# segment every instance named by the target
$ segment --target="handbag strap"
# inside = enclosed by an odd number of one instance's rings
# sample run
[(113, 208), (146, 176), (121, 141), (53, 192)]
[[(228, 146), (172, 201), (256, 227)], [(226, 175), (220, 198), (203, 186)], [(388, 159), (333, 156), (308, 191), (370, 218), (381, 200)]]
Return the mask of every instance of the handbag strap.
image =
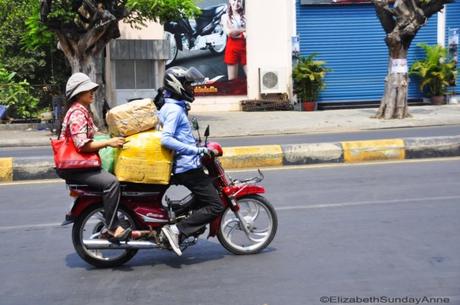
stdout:
[[(83, 114), (87, 120), (87, 125), (89, 125), (88, 122), (89, 124), (88, 116), (80, 109), (73, 109), (68, 116), (66, 115), (65, 117), (67, 118), (66, 125), (66, 129), (64, 131), (64, 138), (66, 133), (66, 132), (69, 127), (68, 124), (69, 126), (68, 122), (70, 118), (73, 113), (73, 112), (78, 111), (82, 111)], [(89, 137), (89, 126), (87, 126), (87, 137)], [(62, 135), (62, 130), (61, 132), (58, 136), (58, 141), (60, 138), (61, 133)]]

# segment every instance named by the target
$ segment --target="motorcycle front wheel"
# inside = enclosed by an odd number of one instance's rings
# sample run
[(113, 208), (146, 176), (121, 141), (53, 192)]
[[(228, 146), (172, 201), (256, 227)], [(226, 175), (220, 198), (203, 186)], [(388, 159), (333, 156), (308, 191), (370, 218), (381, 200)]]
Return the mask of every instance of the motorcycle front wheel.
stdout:
[[(104, 210), (102, 205), (96, 205), (89, 208), (78, 217), (75, 222), (72, 231), (72, 238), (74, 247), (77, 253), (83, 260), (92, 265), (99, 268), (107, 268), (119, 266), (123, 264), (129, 260), (137, 253), (138, 249), (88, 249), (84, 244), (83, 240), (99, 239), (103, 228), (104, 228)], [(136, 225), (132, 217), (120, 206), (117, 213), (121, 225), (126, 228), (130, 227), (134, 230)]]
[(227, 208), (222, 215), (220, 226), (217, 236), (219, 241), (225, 249), (237, 255), (254, 254), (260, 252), (270, 244), (276, 233), (278, 224), (276, 212), (268, 200), (261, 196), (257, 195), (251, 195), (239, 199), (238, 204), (240, 207), (239, 212), (249, 227), (249, 235), (244, 231), (238, 218), (230, 208)]

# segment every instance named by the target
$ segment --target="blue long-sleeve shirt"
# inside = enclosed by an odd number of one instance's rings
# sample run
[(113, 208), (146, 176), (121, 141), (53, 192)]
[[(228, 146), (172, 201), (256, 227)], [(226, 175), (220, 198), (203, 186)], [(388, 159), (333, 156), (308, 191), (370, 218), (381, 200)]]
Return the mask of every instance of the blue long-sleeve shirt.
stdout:
[(173, 150), (175, 153), (175, 159), (173, 171), (175, 173), (181, 173), (201, 167), (200, 157), (198, 154), (198, 148), (196, 144), (196, 140), (192, 132), (192, 126), (187, 116), (186, 105), (184, 101), (180, 101), (170, 98), (165, 98), (165, 103), (161, 108), (159, 112), (159, 119), (163, 126), (161, 140), (161, 144), (167, 148)]

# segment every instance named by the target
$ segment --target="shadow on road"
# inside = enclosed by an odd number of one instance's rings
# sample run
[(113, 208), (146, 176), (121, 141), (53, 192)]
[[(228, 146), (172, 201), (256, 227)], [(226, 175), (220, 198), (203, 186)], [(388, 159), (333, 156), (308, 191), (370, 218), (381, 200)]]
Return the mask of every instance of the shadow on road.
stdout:
[[(124, 271), (133, 271), (134, 267), (145, 266), (157, 267), (158, 266), (167, 266), (176, 269), (180, 269), (184, 266), (194, 265), (223, 259), (226, 257), (235, 255), (229, 252), (218, 243), (200, 239), (196, 246), (186, 249), (181, 257), (176, 256), (173, 252), (157, 249), (139, 251), (134, 258), (129, 261), (122, 266), (109, 269)], [(82, 268), (88, 270), (98, 270), (102, 268), (96, 268), (83, 261), (75, 252), (67, 255), (66, 258), (66, 265), (71, 268)], [(256, 255), (261, 255), (275, 251), (277, 248), (269, 247)]]

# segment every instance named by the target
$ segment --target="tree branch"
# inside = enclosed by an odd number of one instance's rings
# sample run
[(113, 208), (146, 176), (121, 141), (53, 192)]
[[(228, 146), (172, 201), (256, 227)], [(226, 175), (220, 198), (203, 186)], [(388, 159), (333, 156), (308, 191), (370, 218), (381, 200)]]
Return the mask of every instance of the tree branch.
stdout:
[(110, 41), (110, 40), (118, 38), (120, 35), (119, 29), (118, 27), (118, 23), (115, 23), (110, 26), (106, 31), (105, 35), (101, 37), (101, 38), (95, 45), (93, 49), (93, 54), (97, 55), (98, 54), (103, 50)]
[(374, 2), (376, 12), (379, 19), (384, 30), (387, 34), (392, 32), (395, 27), (396, 23), (394, 17), (393, 11), (390, 9), (388, 3), (390, 2), (387, 0), (372, 0), (373, 4)]
[[(78, 48), (81, 53), (86, 52), (92, 49), (102, 40), (106, 42), (113, 38), (118, 38), (116, 37), (112, 37), (114, 32), (110, 30), (113, 25), (118, 26), (118, 21), (114, 16), (113, 19), (109, 19), (105, 20), (101, 18), (98, 22), (81, 37), (78, 43)], [(104, 39), (102, 38), (107, 37)]]
[(434, 14), (440, 11), (444, 8), (444, 4), (451, 3), (455, 1), (453, 0), (432, 0), (426, 4), (422, 4), (421, 7), (421, 8), (423, 11), (426, 18), (429, 18)]
[(55, 31), (55, 33), (58, 38), (60, 48), (69, 61), (70, 61), (71, 57), (75, 55), (75, 51), (74, 48), (72, 48), (71, 44), (67, 37), (62, 33), (57, 31)]

